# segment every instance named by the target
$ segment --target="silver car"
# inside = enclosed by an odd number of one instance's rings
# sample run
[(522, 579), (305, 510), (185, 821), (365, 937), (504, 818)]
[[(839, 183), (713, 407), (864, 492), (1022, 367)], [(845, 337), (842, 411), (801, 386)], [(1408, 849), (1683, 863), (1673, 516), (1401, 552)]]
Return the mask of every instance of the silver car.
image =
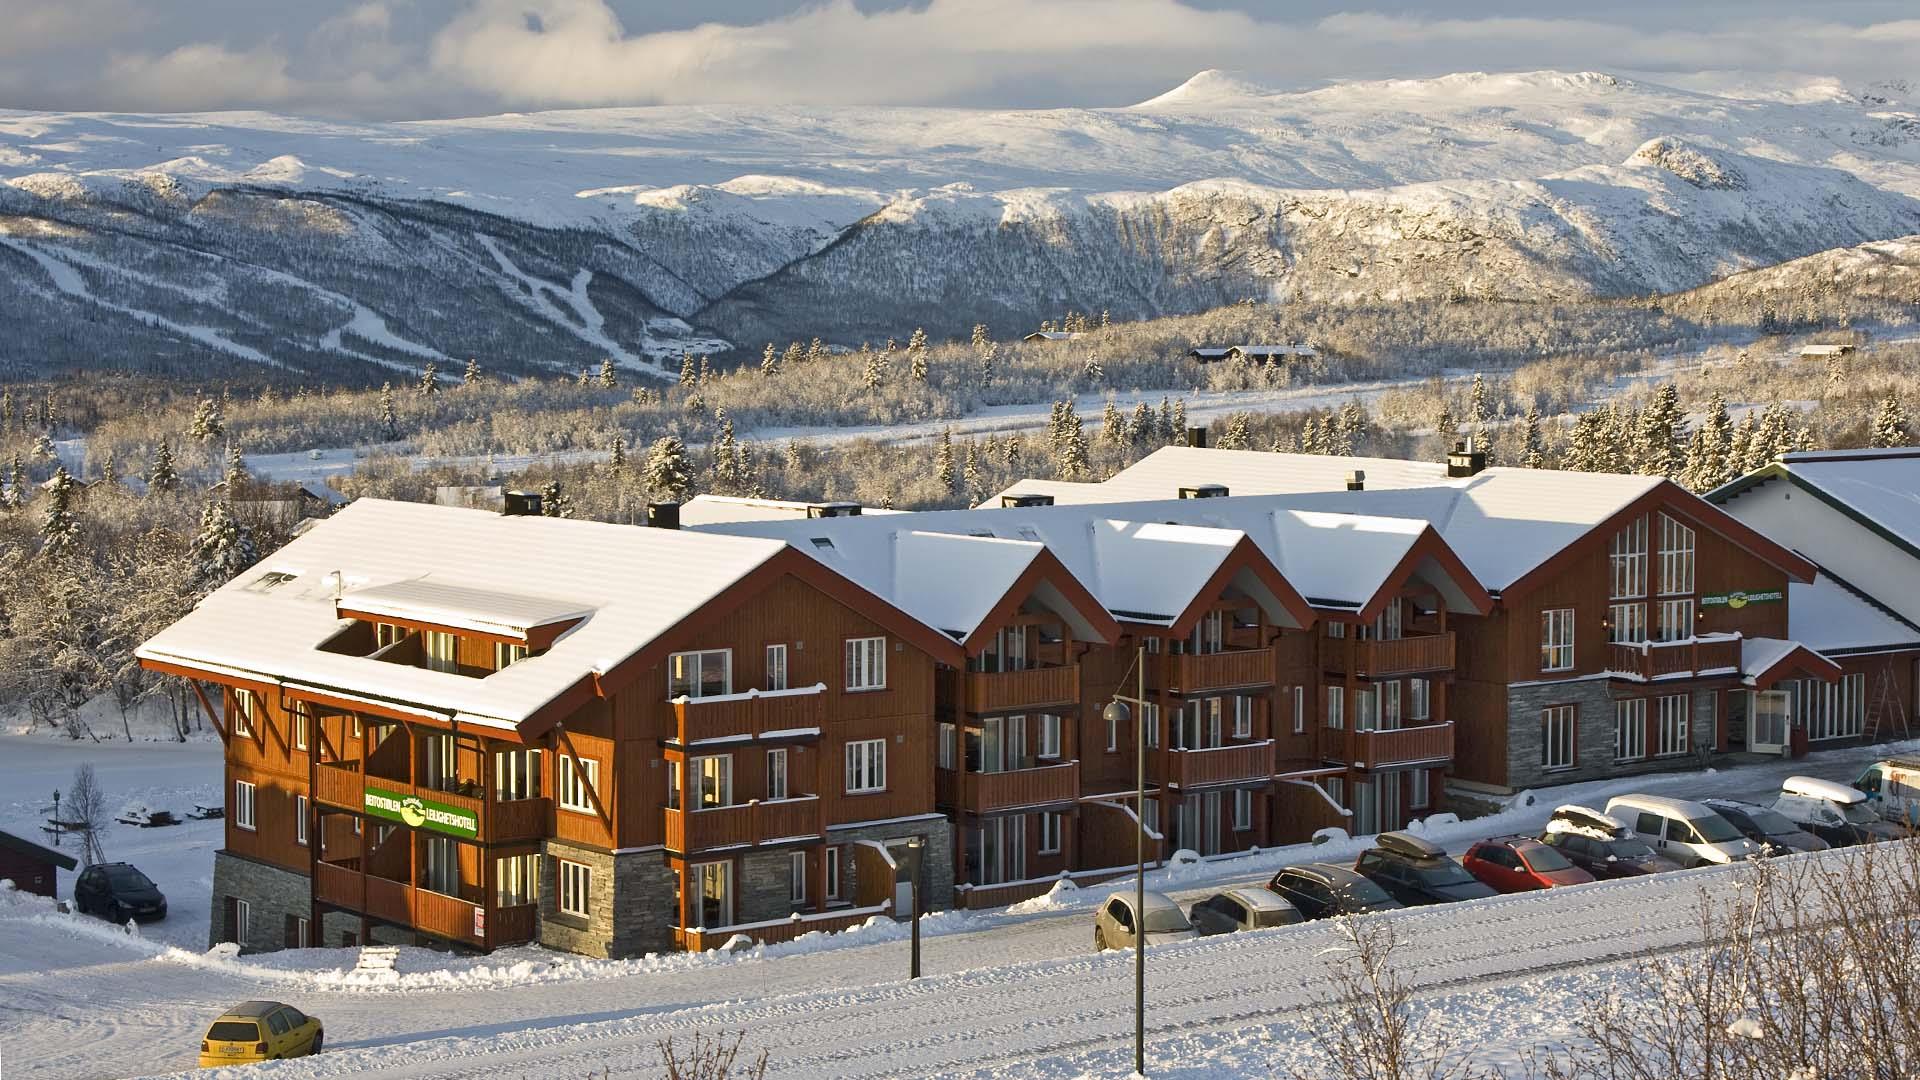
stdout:
[(1227, 889), (1193, 905), (1189, 912), (1190, 921), (1199, 935), (1204, 936), (1289, 925), (1303, 921), (1303, 916), (1291, 903), (1266, 889), (1258, 888)]
[(1196, 937), (1195, 930), (1177, 904), (1163, 894), (1156, 892), (1147, 892), (1144, 897), (1144, 918), (1136, 918), (1133, 892), (1116, 892), (1103, 903), (1096, 913), (1094, 940), (1096, 950), (1132, 948), (1136, 942), (1135, 926), (1143, 927), (1148, 946)]

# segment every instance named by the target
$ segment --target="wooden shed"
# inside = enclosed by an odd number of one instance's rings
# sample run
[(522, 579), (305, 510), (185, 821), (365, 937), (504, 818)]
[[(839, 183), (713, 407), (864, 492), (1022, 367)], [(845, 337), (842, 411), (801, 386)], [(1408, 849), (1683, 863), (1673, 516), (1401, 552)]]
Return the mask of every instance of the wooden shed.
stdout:
[(0, 830), (0, 879), (10, 880), (22, 891), (49, 897), (56, 896), (57, 868), (72, 870), (78, 865), (75, 858)]

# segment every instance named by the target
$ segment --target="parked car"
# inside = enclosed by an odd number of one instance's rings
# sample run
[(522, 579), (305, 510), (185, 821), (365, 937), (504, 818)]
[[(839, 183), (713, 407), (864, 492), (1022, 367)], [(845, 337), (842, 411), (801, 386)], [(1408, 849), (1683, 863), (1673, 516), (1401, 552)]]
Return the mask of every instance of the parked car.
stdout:
[(1147, 892), (1144, 896), (1144, 919), (1136, 918), (1134, 892), (1126, 891), (1113, 893), (1097, 912), (1094, 933), (1094, 944), (1097, 951), (1135, 947), (1135, 926), (1143, 926), (1147, 945), (1154, 945), (1197, 936), (1193, 926), (1175, 902), (1159, 892)]
[(1593, 882), (1595, 878), (1553, 847), (1531, 837), (1509, 836), (1480, 841), (1473, 845), (1461, 861), (1461, 865), (1477, 879), (1501, 893), (1512, 893)]
[(1623, 822), (1605, 813), (1581, 806), (1568, 804), (1557, 808), (1541, 838), (1542, 842), (1564, 855), (1577, 867), (1602, 880), (1644, 875), (1680, 869), (1679, 864), (1658, 854)]
[(1882, 819), (1920, 832), (1920, 759), (1891, 759), (1877, 762), (1867, 767), (1851, 786), (1865, 794), (1869, 805)]
[(1815, 777), (1793, 776), (1783, 782), (1782, 793), (1773, 805), (1775, 811), (1835, 847), (1841, 847), (1902, 838), (1908, 833), (1903, 827), (1884, 820), (1867, 803), (1868, 796), (1856, 788)]
[(1313, 863), (1287, 867), (1278, 872), (1269, 884), (1269, 889), (1290, 903), (1307, 920), (1396, 909), (1403, 906), (1376, 883), (1348, 868), (1328, 863)]
[(201, 1043), (198, 1064), (202, 1068), (310, 1055), (321, 1052), (324, 1036), (321, 1022), (288, 1005), (273, 1001), (252, 1000), (241, 1003), (223, 1014), (210, 1025)]
[(1760, 847), (1712, 810), (1695, 801), (1648, 795), (1631, 794), (1610, 798), (1605, 809), (1608, 815), (1628, 823), (1651, 847), (1685, 867), (1729, 864), (1762, 854)]
[(166, 918), (167, 904), (165, 897), (151, 880), (136, 868), (125, 862), (95, 864), (84, 869), (74, 883), (73, 902), (81, 913), (101, 916), (112, 922), (123, 923), (131, 918), (140, 921), (154, 921)]
[(1193, 905), (1189, 912), (1189, 919), (1198, 934), (1204, 936), (1247, 930), (1270, 928), (1301, 922), (1304, 917), (1292, 904), (1271, 891), (1252, 887), (1225, 890)]
[(1773, 856), (1802, 852), (1826, 850), (1830, 845), (1819, 837), (1805, 830), (1772, 809), (1756, 804), (1728, 799), (1708, 799), (1703, 802), (1750, 839), (1761, 846), (1765, 854)]
[(1484, 898), (1497, 895), (1497, 891), (1477, 879), (1435, 844), (1407, 833), (1387, 832), (1376, 837), (1376, 846), (1365, 851), (1356, 861), (1355, 871), (1375, 882), (1403, 906), (1416, 906)]

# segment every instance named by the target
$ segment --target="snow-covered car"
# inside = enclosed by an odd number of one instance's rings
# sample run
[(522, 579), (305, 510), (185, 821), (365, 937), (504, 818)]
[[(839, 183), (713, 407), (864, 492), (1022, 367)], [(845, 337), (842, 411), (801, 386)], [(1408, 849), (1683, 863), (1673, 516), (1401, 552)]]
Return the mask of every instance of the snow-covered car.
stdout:
[(1562, 854), (1577, 867), (1602, 880), (1658, 873), (1679, 869), (1679, 864), (1660, 855), (1622, 821), (1603, 812), (1579, 805), (1569, 804), (1557, 807), (1540, 840)]
[(1783, 782), (1782, 793), (1771, 808), (1833, 846), (1840, 847), (1898, 839), (1906, 835), (1905, 828), (1882, 819), (1868, 804), (1866, 794), (1856, 788), (1815, 777), (1793, 776)]
[(1272, 892), (1255, 887), (1227, 889), (1191, 906), (1188, 918), (1199, 935), (1204, 936), (1289, 925), (1303, 921), (1303, 916), (1292, 904)]
[(1627, 823), (1657, 851), (1686, 867), (1732, 864), (1762, 854), (1762, 849), (1714, 811), (1699, 802), (1660, 796), (1629, 794), (1610, 798), (1605, 809), (1608, 815)]
[(156, 809), (141, 803), (131, 803), (122, 809), (115, 819), (120, 823), (144, 827), (158, 827), (180, 824), (171, 811), (160, 809)]
[(1115, 892), (1101, 906), (1095, 915), (1094, 944), (1097, 951), (1134, 947), (1136, 935), (1135, 927), (1143, 928), (1147, 945), (1153, 945), (1197, 937), (1193, 926), (1175, 902), (1159, 892), (1147, 892), (1144, 896), (1144, 917), (1136, 917), (1134, 892)]

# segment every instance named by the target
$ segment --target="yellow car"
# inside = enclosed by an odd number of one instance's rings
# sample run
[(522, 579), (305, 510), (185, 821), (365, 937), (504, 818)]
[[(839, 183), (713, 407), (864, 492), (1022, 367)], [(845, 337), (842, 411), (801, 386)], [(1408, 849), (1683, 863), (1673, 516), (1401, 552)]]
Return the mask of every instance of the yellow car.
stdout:
[(316, 1054), (321, 1051), (323, 1038), (322, 1023), (292, 1007), (273, 1001), (254, 1000), (241, 1003), (214, 1021), (207, 1031), (200, 1048), (199, 1067), (211, 1067)]

